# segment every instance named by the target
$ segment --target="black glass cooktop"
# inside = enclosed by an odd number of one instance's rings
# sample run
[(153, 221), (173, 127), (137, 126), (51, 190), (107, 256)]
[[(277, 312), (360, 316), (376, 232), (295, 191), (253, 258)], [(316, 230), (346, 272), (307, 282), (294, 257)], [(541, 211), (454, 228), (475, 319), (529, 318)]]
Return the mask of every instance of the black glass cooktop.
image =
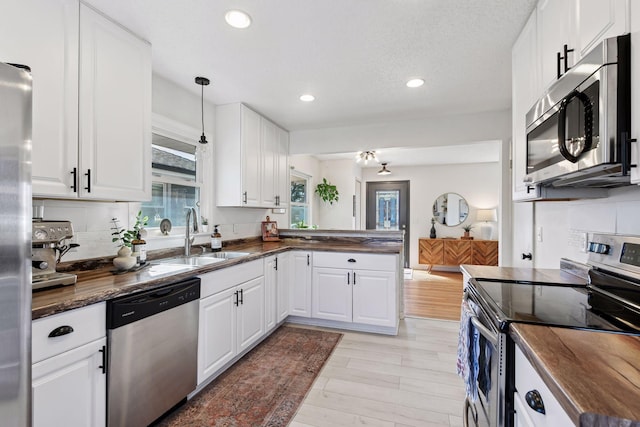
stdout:
[(632, 309), (586, 287), (578, 287), (562, 285), (473, 280), (473, 285), (488, 305), (488, 311), (494, 315), (499, 327), (504, 330), (510, 322), (537, 324), (552, 326), (640, 335), (640, 316)]

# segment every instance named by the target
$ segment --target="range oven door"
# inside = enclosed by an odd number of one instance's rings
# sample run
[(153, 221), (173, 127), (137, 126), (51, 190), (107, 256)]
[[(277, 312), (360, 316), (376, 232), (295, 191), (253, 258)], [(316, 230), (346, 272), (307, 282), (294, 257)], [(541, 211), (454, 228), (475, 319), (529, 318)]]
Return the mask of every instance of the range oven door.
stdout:
[(464, 298), (474, 302), (479, 309), (476, 316), (472, 316), (471, 321), (473, 325), (484, 339), (480, 341), (490, 347), (490, 360), (488, 364), (490, 381), (478, 382), (478, 400), (474, 403), (469, 395), (465, 400), (463, 414), (463, 422), (465, 427), (503, 427), (512, 425), (506, 419), (506, 404), (507, 400), (506, 387), (506, 345), (507, 335), (499, 331), (491, 321), (485, 309), (471, 289), (466, 289)]

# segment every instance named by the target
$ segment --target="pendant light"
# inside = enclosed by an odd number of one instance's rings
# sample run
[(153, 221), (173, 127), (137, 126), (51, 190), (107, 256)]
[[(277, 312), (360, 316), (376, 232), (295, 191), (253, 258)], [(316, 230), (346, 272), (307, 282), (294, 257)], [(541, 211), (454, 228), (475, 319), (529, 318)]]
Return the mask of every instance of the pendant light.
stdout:
[(205, 85), (209, 85), (210, 81), (208, 78), (202, 77), (196, 77), (195, 79), (195, 83), (199, 85), (201, 85), (201, 103), (202, 125), (202, 133), (201, 137), (199, 141), (200, 144), (207, 144), (208, 142), (205, 135), (204, 130), (204, 107), (203, 90)]
[(390, 175), (391, 173), (386, 167), (387, 163), (385, 162), (383, 162), (382, 164), (381, 162), (382, 168), (381, 170), (376, 173), (379, 175)]

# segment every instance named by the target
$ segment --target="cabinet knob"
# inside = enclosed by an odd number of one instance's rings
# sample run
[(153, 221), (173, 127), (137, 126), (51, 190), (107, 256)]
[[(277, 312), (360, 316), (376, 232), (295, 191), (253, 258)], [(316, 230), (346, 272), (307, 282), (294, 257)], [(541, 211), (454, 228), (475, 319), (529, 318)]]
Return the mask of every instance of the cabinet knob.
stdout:
[(532, 254), (530, 253), (524, 254), (526, 253), (522, 253), (522, 260), (532, 260)]
[(355, 263), (356, 261), (355, 259), (351, 258), (347, 260), (349, 261), (347, 262), (351, 263)]
[(544, 405), (543, 400), (540, 394), (537, 390), (531, 390), (525, 394), (525, 399), (529, 407), (530, 407), (537, 412), (542, 414), (546, 414)]

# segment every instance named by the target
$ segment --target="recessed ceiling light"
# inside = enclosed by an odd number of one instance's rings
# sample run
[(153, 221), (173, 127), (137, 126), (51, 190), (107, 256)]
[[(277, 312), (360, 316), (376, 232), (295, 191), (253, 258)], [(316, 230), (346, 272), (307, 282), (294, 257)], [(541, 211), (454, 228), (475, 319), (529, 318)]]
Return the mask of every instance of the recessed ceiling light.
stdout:
[(417, 79), (412, 79), (410, 80), (406, 83), (407, 87), (414, 88), (416, 88), (421, 86), (424, 84), (424, 80), (419, 78), (415, 78)]
[(302, 101), (307, 102), (311, 102), (315, 100), (315, 98), (313, 95), (309, 94), (302, 94), (299, 99)]
[(242, 11), (238, 10), (229, 10), (225, 15), (225, 19), (227, 23), (231, 26), (235, 28), (243, 29), (249, 27), (251, 24), (251, 17), (246, 13)]

